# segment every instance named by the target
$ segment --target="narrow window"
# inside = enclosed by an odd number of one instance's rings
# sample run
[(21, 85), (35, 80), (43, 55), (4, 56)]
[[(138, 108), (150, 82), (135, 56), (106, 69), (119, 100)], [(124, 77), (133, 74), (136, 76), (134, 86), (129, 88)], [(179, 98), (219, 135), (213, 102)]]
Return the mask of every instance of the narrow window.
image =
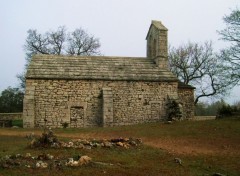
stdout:
[(155, 38), (153, 41), (153, 57), (154, 59), (157, 55), (157, 44), (155, 43), (157, 43)]

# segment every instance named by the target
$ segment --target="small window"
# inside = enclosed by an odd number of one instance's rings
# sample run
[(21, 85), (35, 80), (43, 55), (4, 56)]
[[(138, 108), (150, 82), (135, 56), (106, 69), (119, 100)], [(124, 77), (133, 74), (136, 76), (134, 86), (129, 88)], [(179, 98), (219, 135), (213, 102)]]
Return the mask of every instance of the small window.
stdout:
[(153, 41), (153, 57), (154, 59), (157, 55), (157, 43), (155, 38)]

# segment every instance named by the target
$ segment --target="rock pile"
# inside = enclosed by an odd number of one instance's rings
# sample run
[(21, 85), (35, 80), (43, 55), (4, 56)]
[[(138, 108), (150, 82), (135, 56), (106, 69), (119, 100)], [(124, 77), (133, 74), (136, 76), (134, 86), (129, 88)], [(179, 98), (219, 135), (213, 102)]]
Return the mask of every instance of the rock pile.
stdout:
[(86, 156), (81, 156), (79, 160), (75, 161), (74, 160), (73, 158), (69, 158), (65, 165), (68, 166), (73, 166), (73, 167), (85, 165), (91, 162), (92, 159), (89, 157), (85, 155)]
[(49, 167), (54, 168), (65, 167), (63, 166), (69, 167), (73, 167), (85, 165), (89, 164), (93, 161), (92, 160), (89, 156), (83, 155), (85, 156), (79, 156), (79, 159), (77, 160), (72, 159), (74, 158), (62, 159), (56, 158), (52, 155), (48, 154), (41, 154), (37, 156), (33, 156), (29, 153), (27, 153), (24, 155), (19, 154), (13, 155), (6, 155), (5, 157), (1, 158), (0, 159), (0, 168), (11, 168), (18, 167), (37, 168), (47, 168)]
[(31, 142), (30, 143), (30, 147), (35, 148), (43, 147), (47, 148), (51, 147), (52, 148), (70, 148), (89, 149), (96, 148), (100, 147), (111, 148), (121, 147), (127, 149), (131, 147), (136, 147), (142, 144), (142, 140), (139, 138), (125, 138), (119, 137), (121, 138), (105, 139), (99, 139), (101, 140), (93, 139), (78, 139), (70, 140), (69, 142), (65, 142), (58, 140), (57, 136), (55, 135), (51, 129), (45, 130), (47, 129), (45, 129), (41, 136), (37, 138), (33, 138)]
[(101, 148), (99, 147), (110, 148), (117, 148), (115, 147), (123, 148), (127, 149), (131, 147), (136, 147), (142, 144), (142, 140), (138, 138), (137, 139), (131, 138), (116, 138), (108, 140), (106, 139), (98, 140), (94, 139), (90, 140), (84, 139), (75, 139), (68, 142), (63, 142), (61, 141), (57, 143), (53, 143), (51, 146), (51, 147), (56, 148), (73, 148), (86, 149)]

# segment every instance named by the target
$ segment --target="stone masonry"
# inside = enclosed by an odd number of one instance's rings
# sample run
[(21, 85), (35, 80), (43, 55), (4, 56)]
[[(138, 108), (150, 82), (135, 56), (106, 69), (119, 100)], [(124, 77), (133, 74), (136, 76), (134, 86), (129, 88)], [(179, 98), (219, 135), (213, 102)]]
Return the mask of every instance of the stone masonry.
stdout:
[[(62, 123), (66, 122), (70, 124), (70, 127), (106, 126), (126, 125), (147, 122), (154, 122), (164, 120), (166, 115), (164, 110), (167, 99), (167, 95), (178, 96), (176, 95), (177, 87), (177, 83), (168, 83), (148, 82), (150, 83), (142, 82), (135, 82), (119, 81), (115, 82), (111, 81), (81, 81), (73, 80), (69, 81), (63, 80), (36, 80), (32, 81), (28, 81), (28, 84), (36, 85), (35, 94), (35, 110), (34, 118), (28, 119), (31, 120), (35, 118), (34, 127), (39, 127), (46, 125), (53, 127), (62, 127)], [(71, 110), (75, 108), (80, 109), (79, 115), (82, 114), (83, 119), (77, 119), (73, 122)], [(26, 127), (33, 127), (33, 126), (26, 126), (32, 122), (27, 123), (25, 122)]]
[(163, 121), (167, 119), (166, 105), (169, 97), (179, 101), (182, 106), (183, 119), (189, 119), (193, 118), (194, 113), (193, 98), (194, 94), (193, 87), (180, 83), (178, 79), (169, 71), (167, 57), (167, 29), (158, 21), (153, 21), (147, 35), (147, 58), (88, 56), (71, 57), (67, 56), (37, 55), (33, 57), (28, 69), (26, 77), (26, 91), (24, 101), (24, 110), (23, 115), (24, 127), (28, 128), (48, 126), (49, 127), (63, 127), (64, 122), (73, 128), (83, 127), (128, 125), (132, 124)]

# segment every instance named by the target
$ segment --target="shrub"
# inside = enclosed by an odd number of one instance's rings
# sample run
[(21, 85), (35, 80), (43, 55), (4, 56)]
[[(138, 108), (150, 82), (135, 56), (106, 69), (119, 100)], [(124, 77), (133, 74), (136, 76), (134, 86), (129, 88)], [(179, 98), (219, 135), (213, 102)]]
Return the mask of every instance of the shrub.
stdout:
[(40, 137), (36, 139), (33, 139), (32, 143), (31, 141), (31, 147), (37, 147), (35, 148), (42, 147), (49, 147), (53, 145), (55, 144), (53, 143), (59, 143), (59, 139), (58, 141), (57, 136), (56, 137), (51, 129), (44, 129), (44, 131)]
[(182, 115), (179, 103), (175, 100), (170, 100), (169, 98), (167, 105), (167, 120), (171, 121), (174, 120), (180, 120), (182, 116)]
[(216, 112), (218, 112), (218, 116), (221, 117), (227, 117), (231, 116), (233, 112), (233, 108), (229, 105), (224, 105), (226, 104), (222, 105), (219, 109), (218, 107), (218, 111)]
[(65, 123), (62, 123), (63, 128), (67, 128), (69, 124), (67, 122), (63, 122)]

